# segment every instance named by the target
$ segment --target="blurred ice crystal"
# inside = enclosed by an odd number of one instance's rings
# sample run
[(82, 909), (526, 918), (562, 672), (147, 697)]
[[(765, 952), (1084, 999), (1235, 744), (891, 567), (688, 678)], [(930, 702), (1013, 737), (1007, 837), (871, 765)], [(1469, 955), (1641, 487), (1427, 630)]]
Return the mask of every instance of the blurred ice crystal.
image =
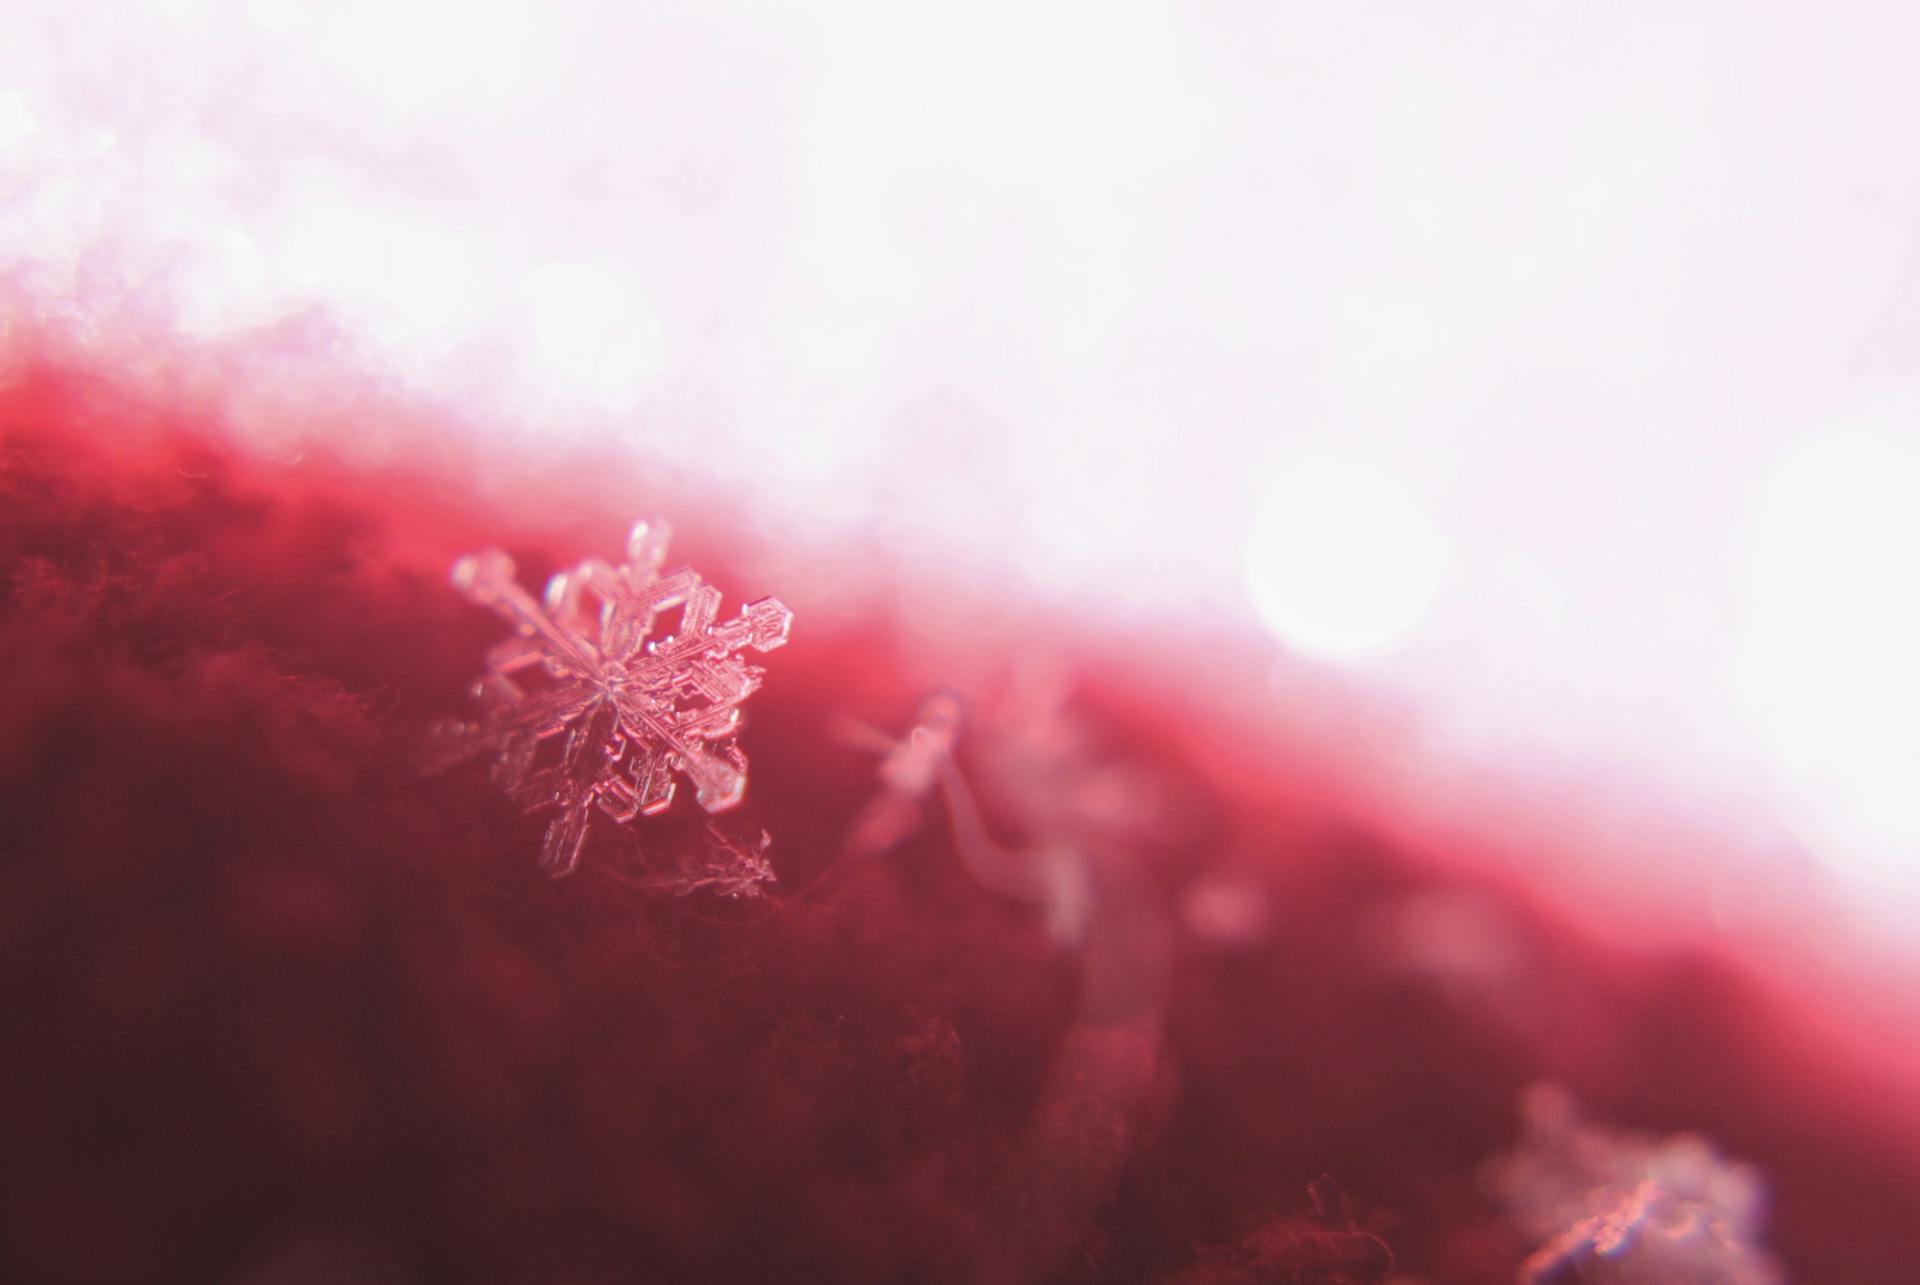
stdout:
[[(557, 878), (577, 866), (595, 807), (619, 823), (664, 810), (674, 797), (676, 772), (693, 782), (698, 803), (710, 813), (738, 805), (747, 785), (747, 760), (734, 742), (743, 703), (761, 684), (763, 671), (739, 658), (742, 650), (770, 651), (786, 642), (792, 613), (774, 597), (751, 601), (734, 619), (715, 625), (721, 595), (688, 568), (661, 574), (669, 532), (663, 524), (639, 522), (628, 539), (626, 564), (616, 567), (593, 557), (551, 577), (541, 602), (519, 587), (511, 559), (497, 549), (463, 558), (453, 567), (452, 582), (464, 596), (499, 613), (514, 627), (515, 635), (492, 648), (474, 692), (484, 706), (481, 721), (442, 723), (433, 730), (430, 768), (439, 769), (478, 755), (493, 756), (493, 779), (529, 811), (554, 809), (540, 852), (542, 867)], [(680, 610), (675, 632), (655, 639), (662, 615)]]
[[(911, 819), (930, 776), (940, 784), (947, 803), (956, 852), (973, 879), (991, 892), (1044, 909), (1052, 938), (1065, 945), (1083, 945), (1092, 909), (1094, 864), (1105, 860), (1126, 861), (1123, 852), (1177, 836), (1186, 820), (1185, 805), (1163, 773), (1109, 744), (1074, 701), (1075, 674), (1065, 662), (1044, 655), (1017, 661), (1006, 674), (1005, 689), (969, 725), (970, 769), (964, 773), (955, 755), (959, 707), (938, 695), (921, 708), (920, 722), (903, 742), (875, 741), (875, 749), (893, 745), (897, 752), (881, 767), (882, 793), (857, 823), (855, 833), (893, 808)], [(1021, 836), (1013, 846), (1003, 844), (990, 833), (986, 812)]]
[(1240, 946), (1259, 942), (1269, 934), (1272, 924), (1272, 913), (1264, 890), (1257, 882), (1220, 871), (1200, 876), (1185, 891), (1179, 904), (1180, 921), (1191, 934), (1200, 940), (1218, 946)]
[(1488, 1177), (1520, 1232), (1541, 1245), (1522, 1265), (1521, 1282), (1578, 1281), (1668, 1282), (1674, 1285), (1781, 1285), (1786, 1277), (1759, 1243), (1766, 1193), (1755, 1169), (1722, 1157), (1708, 1141), (1692, 1134), (1660, 1135), (1607, 1129), (1585, 1122), (1568, 1093), (1555, 1086), (1534, 1086), (1522, 1099), (1526, 1133), (1516, 1150), (1492, 1166)]
[(1168, 837), (1180, 826), (1179, 804), (1166, 777), (1132, 755), (1120, 752), (1075, 697), (1076, 675), (1063, 660), (1042, 656), (1022, 658), (1012, 669), (1000, 700), (976, 723), (975, 758), (982, 791), (1032, 835), (1082, 843), (1095, 839), (1134, 844)]
[(929, 695), (921, 704), (914, 726), (899, 741), (868, 725), (847, 721), (841, 726), (841, 740), (883, 755), (878, 772), (880, 787), (852, 822), (844, 850), (858, 857), (878, 856), (892, 849), (914, 831), (920, 823), (923, 802), (941, 778), (943, 764), (952, 753), (963, 719), (961, 700), (953, 693), (941, 691)]

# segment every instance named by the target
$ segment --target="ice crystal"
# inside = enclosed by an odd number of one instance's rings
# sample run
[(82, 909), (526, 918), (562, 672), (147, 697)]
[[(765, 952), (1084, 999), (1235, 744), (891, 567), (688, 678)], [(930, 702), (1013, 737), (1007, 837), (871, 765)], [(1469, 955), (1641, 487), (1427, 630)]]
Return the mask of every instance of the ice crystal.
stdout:
[(729, 900), (746, 900), (763, 896), (767, 885), (776, 882), (776, 874), (766, 854), (773, 840), (763, 828), (753, 842), (732, 838), (714, 826), (708, 826), (710, 840), (696, 851), (685, 852), (673, 867), (631, 872), (608, 869), (615, 879), (642, 891), (681, 898), (705, 891)]
[[(623, 566), (591, 558), (550, 578), (542, 602), (519, 586), (511, 558), (497, 550), (464, 557), (453, 567), (452, 583), (463, 595), (505, 617), (515, 634), (488, 651), (485, 674), (473, 688), (483, 708), (479, 721), (443, 723), (435, 730), (431, 767), (444, 767), (468, 758), (491, 755), (493, 779), (529, 811), (553, 810), (542, 845), (541, 864), (552, 876), (566, 875), (577, 866), (595, 808), (619, 823), (664, 810), (674, 797), (676, 772), (693, 783), (698, 803), (710, 813), (739, 804), (747, 785), (747, 761), (735, 743), (743, 703), (760, 685), (763, 671), (739, 657), (743, 650), (769, 651), (787, 642), (792, 613), (774, 597), (750, 602), (732, 619), (716, 624), (721, 595), (689, 569), (661, 573), (669, 532), (663, 524), (639, 522), (631, 531)], [(671, 635), (653, 636), (676, 608), (681, 616)]]
[(1518, 1229), (1541, 1245), (1525, 1262), (1519, 1279), (1532, 1283), (1566, 1280), (1671, 1282), (1675, 1285), (1780, 1285), (1785, 1277), (1759, 1243), (1765, 1191), (1755, 1169), (1723, 1158), (1706, 1140), (1691, 1134), (1664, 1136), (1607, 1129), (1585, 1122), (1565, 1090), (1538, 1085), (1522, 1100), (1527, 1132), (1517, 1150), (1494, 1165), (1489, 1175)]

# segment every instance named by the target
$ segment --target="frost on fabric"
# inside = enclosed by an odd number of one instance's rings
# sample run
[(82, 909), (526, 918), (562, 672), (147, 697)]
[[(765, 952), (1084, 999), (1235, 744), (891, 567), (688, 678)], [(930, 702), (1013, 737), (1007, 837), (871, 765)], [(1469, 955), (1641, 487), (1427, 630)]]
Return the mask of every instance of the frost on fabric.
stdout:
[(771, 834), (761, 829), (756, 840), (748, 841), (730, 837), (713, 825), (708, 827), (708, 841), (695, 851), (684, 852), (672, 866), (651, 868), (639, 873), (606, 868), (612, 877), (640, 891), (682, 898), (705, 892), (730, 900), (743, 901), (763, 896), (768, 885), (776, 882), (776, 874), (766, 854), (771, 845)]
[(1362, 1225), (1356, 1204), (1331, 1175), (1323, 1175), (1307, 1187), (1310, 1209), (1271, 1215), (1235, 1244), (1205, 1249), (1195, 1264), (1172, 1278), (1168, 1285), (1286, 1285), (1291, 1282), (1313, 1282), (1317, 1285), (1379, 1285), (1389, 1279), (1396, 1260), (1386, 1241)]
[[(479, 721), (442, 723), (433, 732), (429, 767), (436, 770), (479, 755), (491, 756), (493, 780), (530, 811), (553, 811), (540, 851), (543, 869), (558, 877), (577, 867), (595, 808), (619, 823), (664, 810), (674, 798), (676, 774), (690, 780), (702, 808), (717, 813), (739, 804), (747, 786), (747, 761), (735, 742), (743, 703), (761, 684), (763, 671), (740, 657), (744, 650), (769, 651), (786, 643), (792, 613), (774, 597), (751, 601), (735, 618), (715, 624), (722, 596), (690, 569), (661, 573), (669, 534), (664, 524), (640, 522), (630, 532), (625, 563), (617, 567), (592, 557), (550, 578), (543, 600), (536, 600), (516, 583), (513, 560), (497, 549), (463, 558), (453, 567), (452, 584), (466, 597), (497, 612), (514, 627), (514, 635), (491, 649), (475, 692), (483, 708)], [(680, 619), (672, 633), (656, 638), (664, 614), (679, 609)]]
[(1663, 1135), (1606, 1129), (1585, 1121), (1564, 1089), (1536, 1085), (1522, 1100), (1525, 1134), (1516, 1150), (1494, 1164), (1488, 1176), (1518, 1229), (1539, 1247), (1523, 1264), (1520, 1281), (1670, 1282), (1674, 1285), (1783, 1285), (1785, 1275), (1760, 1244), (1765, 1198), (1762, 1180), (1754, 1168), (1723, 1158), (1707, 1140), (1691, 1134)]

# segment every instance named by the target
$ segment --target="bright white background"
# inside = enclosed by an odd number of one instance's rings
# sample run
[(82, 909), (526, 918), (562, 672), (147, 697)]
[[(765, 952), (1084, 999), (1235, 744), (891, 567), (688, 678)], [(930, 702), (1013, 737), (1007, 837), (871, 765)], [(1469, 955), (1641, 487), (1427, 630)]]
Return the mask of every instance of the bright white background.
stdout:
[(877, 539), (906, 562), (939, 557), (1143, 630), (1191, 612), (1275, 636), (1276, 702), (1322, 678), (1410, 701), (1421, 732), (1397, 780), (1436, 809), (1463, 778), (1572, 781), (1543, 813), (1614, 854), (1669, 826), (1649, 790), (1720, 819), (1690, 894), (1711, 917), (1751, 886), (1838, 905), (1896, 946), (1920, 901), (1920, 271), (1919, 10), (1902, 4), (1185, 3), (592, 3), (521, 0), (174, 0), (134, 7), (8, 3), (0, 27), (0, 253), (16, 324), (149, 325), (377, 371), (499, 441), (605, 439), (728, 488), (785, 540)]

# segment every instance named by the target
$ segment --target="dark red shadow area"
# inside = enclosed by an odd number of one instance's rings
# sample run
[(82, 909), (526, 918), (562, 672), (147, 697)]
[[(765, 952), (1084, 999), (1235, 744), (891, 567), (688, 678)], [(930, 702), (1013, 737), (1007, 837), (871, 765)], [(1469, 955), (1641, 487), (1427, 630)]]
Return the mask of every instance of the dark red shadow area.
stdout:
[[(1513, 889), (1444, 876), (1373, 838), (1367, 817), (1300, 807), (1284, 761), (1265, 799), (1189, 746), (1177, 688), (1090, 657), (1073, 699), (1105, 754), (1148, 766), (1182, 819), (1096, 871), (1085, 947), (1056, 946), (1040, 913), (986, 891), (962, 866), (941, 811), (884, 859), (836, 861), (851, 818), (875, 788), (875, 759), (834, 739), (846, 714), (905, 729), (924, 693), (900, 621), (797, 622), (748, 711), (752, 790), (736, 820), (769, 830), (780, 885), (762, 902), (647, 897), (607, 876), (640, 843), (670, 849), (704, 828), (690, 803), (600, 839), (574, 877), (549, 881), (535, 865), (541, 822), (511, 809), (477, 769), (422, 778), (416, 756), (426, 723), (458, 712), (499, 622), (451, 593), (444, 574), (454, 555), (502, 539), (489, 513), (429, 478), (308, 460), (276, 469), (221, 448), (217, 427), (115, 394), (80, 372), (41, 369), (0, 392), (0, 1273), (6, 1281), (936, 1281), (973, 1279), (1490, 1282), (1510, 1279), (1528, 1250), (1487, 1188), (1483, 1166), (1514, 1143), (1522, 1088), (1546, 1078), (1564, 1083), (1600, 1117), (1649, 1131), (1696, 1130), (1763, 1171), (1772, 1192), (1770, 1241), (1796, 1280), (1871, 1285), (1920, 1275), (1920, 1165), (1876, 1125), (1875, 1089), (1801, 1038), (1734, 967), (1707, 950), (1632, 953), (1596, 944)], [(1192, 906), (1214, 884), (1259, 920), (1213, 932)], [(696, 546), (686, 552), (735, 603), (766, 592)], [(981, 788), (989, 825), (1014, 837), (1021, 814), (1006, 786)], [(1499, 952), (1447, 951), (1460, 923), (1497, 925)], [(599, 549), (519, 546), (528, 573)]]

